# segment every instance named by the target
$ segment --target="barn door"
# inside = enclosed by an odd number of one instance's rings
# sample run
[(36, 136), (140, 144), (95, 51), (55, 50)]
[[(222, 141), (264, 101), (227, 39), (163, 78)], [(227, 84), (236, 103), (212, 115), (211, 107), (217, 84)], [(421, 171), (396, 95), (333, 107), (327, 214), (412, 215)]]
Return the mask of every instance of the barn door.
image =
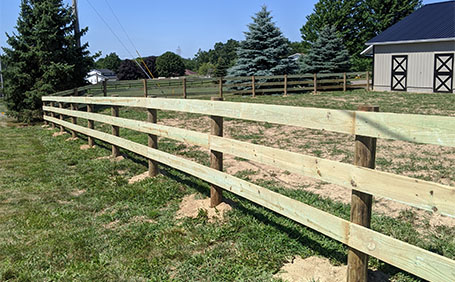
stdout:
[(392, 58), (392, 73), (391, 86), (391, 90), (396, 91), (406, 91), (407, 87), (407, 66), (408, 56), (406, 55), (393, 55)]
[(450, 54), (435, 54), (434, 75), (434, 86), (433, 88), (434, 92), (452, 92), (454, 71), (453, 69), (454, 63), (454, 53)]

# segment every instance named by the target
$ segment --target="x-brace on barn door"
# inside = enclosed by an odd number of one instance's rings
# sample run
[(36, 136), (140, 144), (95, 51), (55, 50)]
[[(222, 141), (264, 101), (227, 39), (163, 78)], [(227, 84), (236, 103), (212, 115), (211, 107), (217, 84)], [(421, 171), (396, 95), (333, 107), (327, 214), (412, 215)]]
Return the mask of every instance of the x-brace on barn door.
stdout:
[(393, 55), (392, 58), (392, 71), (391, 86), (391, 90), (396, 91), (406, 91), (407, 89), (407, 70), (408, 56), (406, 55)]
[(434, 79), (433, 92), (440, 92), (451, 93), (453, 88), (454, 64), (454, 56), (453, 52), (448, 54), (435, 54), (434, 75)]

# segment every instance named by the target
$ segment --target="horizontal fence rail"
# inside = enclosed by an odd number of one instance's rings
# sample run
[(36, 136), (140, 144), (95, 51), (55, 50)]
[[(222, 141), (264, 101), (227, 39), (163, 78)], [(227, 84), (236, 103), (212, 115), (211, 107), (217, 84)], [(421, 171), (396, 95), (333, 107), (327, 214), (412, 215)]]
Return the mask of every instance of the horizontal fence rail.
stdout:
[(285, 96), (290, 93), (315, 92), (326, 90), (335, 90), (346, 91), (352, 89), (365, 89), (369, 90), (371, 85), (371, 78), (369, 72), (357, 72), (353, 73), (309, 74), (261, 76), (228, 77), (218, 78), (190, 77), (163, 79), (154, 79), (111, 81), (101, 81), (94, 85), (89, 85), (73, 89), (58, 92), (49, 96), (63, 96), (80, 95), (107, 96), (107, 93), (112, 91), (134, 97), (152, 95), (164, 97), (181, 97), (186, 98), (190, 96), (211, 96), (218, 91), (220, 97), (227, 94), (251, 95), (255, 96), (258, 94), (282, 94)]
[[(90, 112), (85, 112), (46, 105), (42, 108), (45, 113), (44, 119), (49, 122), (130, 151), (155, 161), (185, 172), (267, 208), (319, 232), (365, 254), (370, 255), (427, 280), (436, 281), (455, 281), (455, 261), (390, 237), (355, 223), (342, 219), (298, 201), (220, 171), (174, 155), (117, 136), (81, 126), (57, 117), (62, 116), (85, 119), (94, 122), (99, 122), (144, 133), (168, 138), (254, 161), (373, 195), (385, 197), (413, 206), (451, 216), (455, 216), (455, 188), (448, 186), (353, 165), (305, 155), (208, 134), (147, 122)], [(445, 117), (353, 111), (346, 111), (260, 104), (154, 98), (84, 97), (43, 97), (44, 104), (74, 104), (136, 107), (157, 110), (169, 110), (232, 118), (291, 125), (303, 127), (351, 134), (449, 146), (454, 146), (455, 118)]]

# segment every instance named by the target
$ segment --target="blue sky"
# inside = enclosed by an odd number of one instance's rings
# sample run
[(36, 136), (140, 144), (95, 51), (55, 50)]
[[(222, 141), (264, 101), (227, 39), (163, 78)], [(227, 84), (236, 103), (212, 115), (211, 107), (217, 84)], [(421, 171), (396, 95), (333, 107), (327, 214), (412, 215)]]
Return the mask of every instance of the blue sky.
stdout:
[[(91, 53), (102, 51), (103, 56), (110, 52), (116, 52), (122, 58), (136, 56), (135, 52), (128, 39), (118, 24), (106, 3), (108, 2), (142, 56), (159, 55), (167, 51), (175, 52), (180, 47), (182, 57), (192, 57), (199, 49), (206, 50), (212, 48), (215, 42), (224, 42), (231, 38), (241, 41), (244, 37), (243, 32), (247, 30), (247, 24), (251, 22), (251, 17), (265, 4), (272, 12), (273, 19), (286, 37), (293, 41), (300, 40), (300, 28), (305, 23), (307, 15), (311, 13), (317, 0), (217, 0), (213, 1), (203, 0), (184, 1), (178, 0), (168, 1), (146, 0), (78, 0), (79, 14), (81, 27), (88, 27), (89, 31), (83, 40), (89, 42)], [(6, 46), (6, 39), (5, 32), (11, 34), (14, 30), (19, 11), (20, 0), (0, 0), (0, 46)], [(126, 50), (92, 8), (89, 3), (98, 11), (130, 51)], [(426, 0), (425, 4), (440, 1)], [(72, 0), (64, 0), (69, 6)]]

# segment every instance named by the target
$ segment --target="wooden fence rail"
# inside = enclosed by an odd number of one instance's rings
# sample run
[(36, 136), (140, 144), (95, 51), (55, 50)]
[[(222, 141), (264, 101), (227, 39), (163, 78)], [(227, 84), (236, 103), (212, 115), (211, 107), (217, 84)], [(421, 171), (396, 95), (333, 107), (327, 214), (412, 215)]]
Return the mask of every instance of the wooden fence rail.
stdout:
[[(449, 146), (455, 146), (455, 118), (434, 116), (409, 115), (373, 112), (332, 110), (246, 103), (155, 98), (93, 97), (43, 97), (43, 103), (99, 105), (114, 107), (136, 107), (151, 110), (169, 110), (202, 114), (212, 116), (213, 122), (211, 134), (203, 133), (156, 124), (153, 120), (145, 121), (133, 120), (111, 115), (67, 109), (47, 105), (43, 107), (44, 119), (49, 122), (130, 151), (145, 157), (152, 161), (167, 165), (204, 180), (214, 187), (212, 203), (217, 204), (222, 195), (218, 188), (229, 191), (278, 213), (341, 242), (354, 250), (377, 258), (422, 278), (433, 281), (455, 281), (455, 261), (382, 234), (354, 222), (347, 221), (298, 201), (222, 172), (222, 154), (229, 154), (332, 183), (370, 195), (384, 197), (420, 208), (455, 217), (455, 189), (449, 186), (384, 172), (360, 166), (333, 161), (226, 138), (222, 136), (222, 117), (252, 120), (305, 127), (375, 138), (384, 138)], [(54, 117), (55, 116), (74, 117), (134, 130), (151, 135), (164, 137), (210, 149), (213, 153), (214, 163), (210, 168), (194, 162), (160, 151), (156, 147), (139, 144), (112, 134), (105, 133)], [(352, 277), (363, 277), (359, 274), (367, 265), (366, 259), (355, 262), (360, 264)]]
[(188, 77), (173, 79), (153, 79), (122, 81), (104, 81), (94, 85), (90, 85), (71, 90), (60, 91), (50, 96), (68, 96), (73, 95), (77, 90), (78, 95), (92, 94), (94, 96), (108, 96), (108, 91), (114, 91), (116, 92), (137, 90), (134, 95), (139, 97), (153, 92), (153, 95), (176, 97), (181, 97), (185, 98), (189, 96), (212, 95), (216, 89), (220, 89), (224, 94), (236, 94), (257, 96), (255, 94), (282, 94), (285, 96), (289, 93), (299, 93), (312, 91), (335, 90), (344, 91), (363, 88), (369, 90), (370, 80), (368, 72), (352, 73), (313, 74), (262, 76), (211, 78), (206, 78)]

